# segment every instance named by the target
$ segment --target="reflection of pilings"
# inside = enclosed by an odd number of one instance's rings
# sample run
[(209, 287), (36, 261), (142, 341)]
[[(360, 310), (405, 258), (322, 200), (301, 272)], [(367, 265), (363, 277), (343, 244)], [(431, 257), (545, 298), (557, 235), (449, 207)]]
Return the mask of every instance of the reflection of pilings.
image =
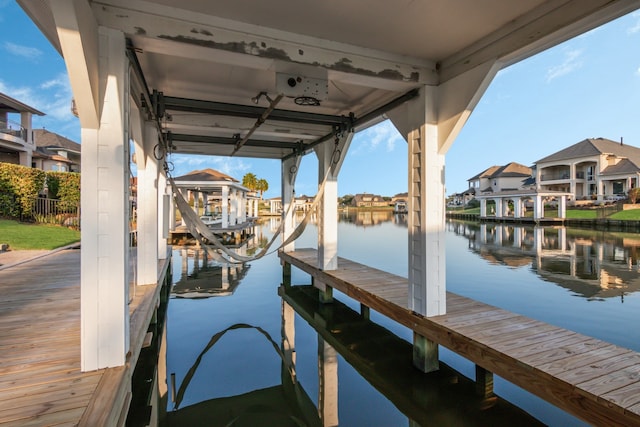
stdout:
[(318, 334), (318, 411), (323, 427), (338, 427), (338, 367), (336, 350), (329, 344)]

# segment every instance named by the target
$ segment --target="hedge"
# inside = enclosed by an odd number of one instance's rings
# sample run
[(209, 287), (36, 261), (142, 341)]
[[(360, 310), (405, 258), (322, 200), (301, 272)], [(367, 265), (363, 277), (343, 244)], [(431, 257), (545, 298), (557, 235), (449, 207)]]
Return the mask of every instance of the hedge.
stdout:
[(8, 163), (0, 163), (0, 215), (16, 218), (32, 217), (32, 210), (34, 201), (45, 188), (45, 183), (48, 190), (48, 198), (60, 200), (59, 209), (72, 210), (79, 206), (80, 200), (80, 173), (56, 172), (52, 171), (46, 172), (39, 169)]
[(0, 205), (2, 205), (2, 211), (5, 215), (17, 218), (25, 217), (31, 217), (31, 213), (33, 201), (42, 190), (46, 179), (46, 173), (41, 170), (24, 166), (6, 163), (0, 163)]

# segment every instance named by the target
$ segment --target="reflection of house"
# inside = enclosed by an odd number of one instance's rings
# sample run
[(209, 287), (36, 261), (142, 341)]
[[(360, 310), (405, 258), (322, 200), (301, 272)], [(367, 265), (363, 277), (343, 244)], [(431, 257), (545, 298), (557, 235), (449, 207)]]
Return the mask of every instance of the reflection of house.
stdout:
[(390, 205), (390, 201), (385, 201), (382, 196), (365, 193), (361, 194), (357, 194), (353, 197), (352, 202), (352, 206), (359, 207), (385, 207)]
[(452, 231), (469, 239), (469, 248), (490, 263), (515, 267), (530, 266), (542, 279), (556, 284), (586, 298), (602, 298), (619, 297), (632, 292), (640, 292), (640, 273), (639, 269), (640, 241), (629, 241), (612, 235), (604, 237), (587, 230), (569, 230), (564, 227), (531, 227), (501, 224), (487, 224), (471, 225), (464, 223), (449, 226)]
[(36, 147), (36, 151), (33, 152), (32, 166), (46, 171), (75, 172), (80, 172), (81, 156), (81, 145), (62, 136), (44, 129), (37, 129), (33, 131), (33, 136)]
[(469, 189), (473, 189), (475, 194), (515, 190), (524, 188), (525, 182), (532, 177), (532, 169), (528, 167), (515, 162), (502, 166), (493, 166), (476, 175), (468, 180), (469, 184)]
[(640, 177), (640, 148), (602, 138), (595, 138), (584, 140), (537, 161), (536, 179), (538, 188), (546, 190), (558, 190), (572, 193), (576, 200), (594, 198), (601, 200), (608, 196), (621, 195), (638, 185)]
[[(35, 147), (33, 140), (32, 125), (32, 115), (38, 115), (43, 116), (43, 113), (25, 104), (0, 92), (0, 162), (18, 164), (29, 167), (32, 167), (32, 157)], [(10, 119), (10, 115), (19, 115), (19, 122)]]

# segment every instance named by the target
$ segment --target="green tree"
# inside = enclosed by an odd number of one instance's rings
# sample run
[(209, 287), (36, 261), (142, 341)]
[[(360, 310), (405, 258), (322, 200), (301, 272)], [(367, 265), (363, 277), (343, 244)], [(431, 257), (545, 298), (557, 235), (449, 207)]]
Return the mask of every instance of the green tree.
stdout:
[(258, 180), (255, 174), (251, 173), (246, 173), (248, 174), (245, 174), (242, 181), (242, 185), (250, 190), (255, 191), (259, 188), (257, 188)]
[(259, 191), (260, 193), (260, 197), (262, 200), (264, 192), (268, 190), (269, 186), (268, 182), (264, 179), (259, 179), (258, 178), (257, 183), (255, 190)]

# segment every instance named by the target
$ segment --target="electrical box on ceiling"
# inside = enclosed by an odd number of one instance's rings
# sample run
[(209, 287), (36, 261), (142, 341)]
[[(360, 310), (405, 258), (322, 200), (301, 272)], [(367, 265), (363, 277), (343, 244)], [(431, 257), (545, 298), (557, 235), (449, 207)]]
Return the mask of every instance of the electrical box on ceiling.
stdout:
[(315, 98), (318, 100), (324, 100), (328, 99), (328, 80), (324, 79), (312, 78), (289, 73), (276, 73), (276, 88), (277, 92), (289, 97), (310, 97)]

